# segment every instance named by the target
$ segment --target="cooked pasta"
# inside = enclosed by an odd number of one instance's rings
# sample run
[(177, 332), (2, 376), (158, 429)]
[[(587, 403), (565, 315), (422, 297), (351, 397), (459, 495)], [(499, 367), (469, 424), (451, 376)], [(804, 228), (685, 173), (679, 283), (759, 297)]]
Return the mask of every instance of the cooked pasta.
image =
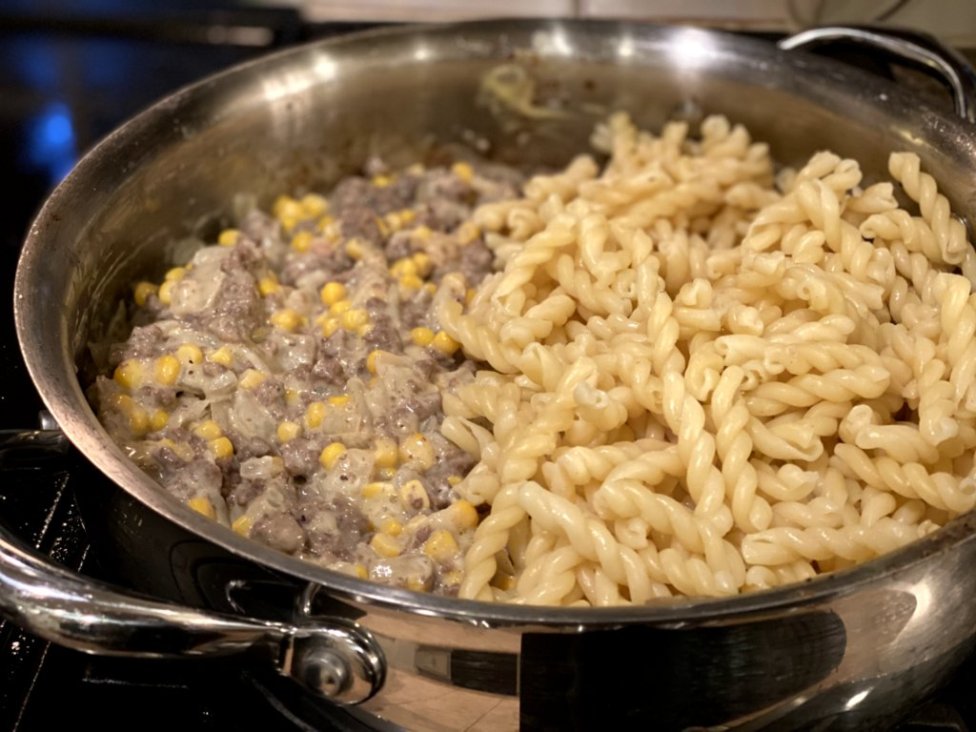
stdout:
[[(453, 275), (443, 278), (433, 304), (441, 325), (468, 357), (485, 365), (472, 382), (457, 382), (444, 395), (443, 434), (478, 462), (454, 490), (486, 512), (466, 553), (460, 597), (533, 604), (596, 605), (639, 604), (675, 595), (724, 596), (797, 582), (874, 558), (921, 537), (976, 505), (972, 452), (976, 444), (976, 257), (961, 224), (915, 154), (892, 153), (888, 180), (865, 186), (858, 162), (820, 151), (801, 169), (776, 171), (766, 146), (720, 116), (707, 119), (694, 139), (685, 123), (670, 123), (655, 137), (619, 113), (595, 130), (593, 144), (609, 156), (602, 169), (591, 156), (580, 156), (563, 171), (529, 180), (520, 199), (487, 203), (473, 214), (495, 256), (496, 270), (467, 298), (465, 281)], [(895, 183), (918, 210), (898, 205)]]

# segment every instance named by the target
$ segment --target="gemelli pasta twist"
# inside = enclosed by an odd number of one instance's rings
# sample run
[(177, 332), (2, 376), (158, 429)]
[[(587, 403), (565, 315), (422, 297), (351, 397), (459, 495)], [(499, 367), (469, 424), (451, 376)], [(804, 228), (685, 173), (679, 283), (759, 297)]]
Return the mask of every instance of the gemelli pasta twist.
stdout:
[[(592, 142), (609, 156), (602, 168), (592, 156), (579, 156), (564, 171), (530, 180), (521, 199), (486, 203), (473, 216), (494, 253), (497, 271), (466, 299), (464, 282), (445, 277), (434, 303), (442, 328), (486, 368), (445, 394), (443, 435), (480, 462), (455, 489), (484, 512), (467, 554), (460, 597), (521, 603), (586, 606), (644, 603), (676, 595), (723, 596), (797, 582), (896, 550), (975, 506), (972, 450), (976, 447), (976, 256), (946, 199), (912, 153), (892, 153), (888, 180), (864, 186), (858, 162), (820, 151), (802, 169), (776, 171), (766, 146), (721, 116), (705, 119), (696, 140), (685, 123), (668, 123), (658, 137), (640, 129), (620, 113), (596, 129)], [(914, 213), (898, 204), (895, 183), (918, 208)]]

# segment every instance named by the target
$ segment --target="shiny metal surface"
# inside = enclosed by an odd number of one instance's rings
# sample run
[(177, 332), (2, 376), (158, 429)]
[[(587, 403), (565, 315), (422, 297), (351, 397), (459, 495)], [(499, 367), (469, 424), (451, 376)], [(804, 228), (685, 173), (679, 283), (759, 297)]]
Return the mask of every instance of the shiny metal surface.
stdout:
[(40, 430), (0, 430), (0, 469), (45, 467), (50, 468), (53, 461), (67, 464), (73, 457), (73, 451), (70, 442), (59, 429), (42, 429)]
[(346, 621), (319, 618), (309, 627), (255, 619), (231, 617), (150, 600), (119, 591), (59, 567), (29, 551), (0, 526), (0, 615), (55, 643), (91, 653), (146, 658), (222, 656), (250, 652), (265, 656), (282, 674), (292, 677), (323, 698), (336, 703), (358, 703), (366, 700), (383, 685), (384, 659), (371, 634)]
[[(352, 619), (376, 638), (388, 663), (383, 688), (362, 709), (408, 729), (506, 729), (531, 724), (597, 726), (616, 710), (641, 723), (673, 728), (704, 726), (862, 728), (865, 721), (896, 717), (941, 679), (971, 649), (976, 625), (976, 518), (968, 514), (916, 544), (863, 566), (793, 587), (718, 601), (686, 600), (638, 608), (558, 609), (476, 603), (382, 587), (314, 567), (242, 538), (181, 506), (124, 458), (97, 423), (81, 390), (103, 355), (89, 345), (103, 339), (112, 314), (135, 278), (153, 277), (190, 256), (186, 236), (211, 232), (229, 220), (241, 192), (265, 204), (282, 189), (325, 186), (375, 153), (397, 164), (423, 154), (434, 142), (475, 144), (498, 159), (524, 165), (563, 164), (586, 145), (593, 124), (612, 109), (627, 109), (639, 124), (654, 128), (675, 115), (694, 121), (720, 111), (770, 142), (774, 157), (790, 165), (825, 147), (859, 158), (868, 174), (882, 172), (890, 149), (917, 151), (960, 214), (976, 217), (976, 146), (973, 126), (915, 100), (896, 86), (818, 57), (778, 50), (772, 44), (696, 29), (590, 22), (487, 22), (444, 27), (383, 31), (297, 48), (223, 74), (176, 94), (127, 124), (97, 147), (53, 194), (31, 228), (17, 273), (15, 315), (23, 353), (44, 400), (72, 443), (123, 490), (93, 510), (136, 586), (182, 602), (241, 612), (223, 593), (246, 586), (255, 573), (294, 591), (310, 587), (297, 617)], [(531, 120), (479, 102), (479, 80), (500, 63), (520, 63), (537, 83), (535, 105), (550, 111)], [(333, 669), (306, 670), (315, 653), (296, 665), (306, 687), (337, 689), (344, 683)], [(643, 660), (636, 672), (621, 672), (620, 658)]]
[(280, 667), (281, 673), (298, 681), (306, 688), (320, 698), (343, 704), (358, 704), (366, 701), (382, 689), (386, 675), (386, 661), (382, 650), (374, 637), (356, 623), (329, 617), (320, 622), (319, 618), (300, 629), (293, 629), (289, 637), (289, 644)]
[(797, 50), (836, 41), (852, 42), (875, 49), (880, 49), (900, 58), (929, 68), (945, 81), (951, 91), (955, 110), (958, 115), (969, 122), (976, 122), (976, 76), (967, 62), (951, 50), (939, 45), (937, 52), (905, 38), (853, 27), (834, 26), (814, 28), (798, 33), (779, 42), (778, 46), (785, 50)]

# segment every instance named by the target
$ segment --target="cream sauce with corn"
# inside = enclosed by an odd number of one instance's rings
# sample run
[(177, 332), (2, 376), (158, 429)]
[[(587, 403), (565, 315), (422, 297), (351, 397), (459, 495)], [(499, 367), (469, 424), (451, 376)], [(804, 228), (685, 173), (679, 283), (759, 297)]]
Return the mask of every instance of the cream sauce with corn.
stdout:
[(128, 341), (113, 346), (106, 371), (91, 388), (90, 396), (109, 434), (172, 494), (199, 513), (280, 550), (338, 571), (412, 589), (455, 594), (462, 578), (462, 559), (479, 519), (477, 510), (452, 490), (470, 466), (469, 458), (440, 435), (440, 391), (472, 377), (472, 368), (458, 352), (458, 344), (438, 327), (429, 307), (444, 275), (460, 270), (472, 288), (491, 267), (491, 257), (468, 215), (481, 202), (512, 196), (519, 182), (511, 170), (458, 163), (449, 168), (411, 168), (394, 174), (373, 163), (370, 177), (345, 178), (330, 194), (278, 198), (269, 214), (254, 210), (157, 282), (135, 282), (129, 315), (133, 326)]

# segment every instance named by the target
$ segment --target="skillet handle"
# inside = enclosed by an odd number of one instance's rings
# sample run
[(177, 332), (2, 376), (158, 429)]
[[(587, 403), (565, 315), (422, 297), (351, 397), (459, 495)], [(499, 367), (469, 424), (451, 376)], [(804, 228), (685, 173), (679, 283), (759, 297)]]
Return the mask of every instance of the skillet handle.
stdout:
[(75, 457), (70, 443), (62, 432), (56, 429), (41, 429), (39, 430), (0, 430), (0, 470), (11, 469), (24, 469), (47, 470), (69, 467)]
[(851, 42), (882, 50), (904, 61), (923, 66), (936, 74), (947, 84), (952, 94), (955, 113), (970, 122), (976, 122), (976, 73), (965, 59), (933, 38), (920, 33), (912, 32), (903, 36), (856, 27), (840, 26), (826, 26), (803, 31), (779, 41), (778, 46), (784, 50), (793, 50), (816, 46), (835, 41)]
[(353, 704), (367, 700), (383, 686), (386, 660), (374, 637), (351, 621), (337, 618), (317, 618), (315, 622), (300, 626), (241, 617), (227, 616), (145, 599), (76, 574), (25, 547), (0, 524), (0, 616), (51, 642), (93, 654), (147, 658), (223, 656), (253, 651), (270, 660), (280, 674), (294, 679), (312, 692), (334, 703)]

